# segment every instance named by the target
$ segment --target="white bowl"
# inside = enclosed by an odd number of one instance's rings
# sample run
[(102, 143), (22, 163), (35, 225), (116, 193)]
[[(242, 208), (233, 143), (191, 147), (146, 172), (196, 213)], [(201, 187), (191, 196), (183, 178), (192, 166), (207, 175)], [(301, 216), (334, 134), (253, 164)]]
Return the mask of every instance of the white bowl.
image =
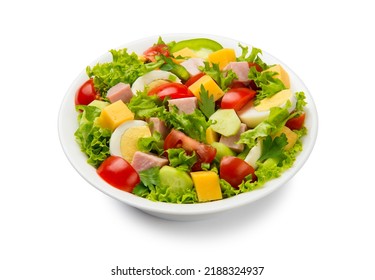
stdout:
[[(120, 190), (109, 185), (98, 176), (95, 169), (86, 162), (87, 158), (80, 150), (79, 146), (75, 141), (74, 133), (78, 127), (77, 118), (77, 113), (74, 107), (74, 99), (76, 91), (82, 83), (88, 79), (85, 70), (82, 71), (69, 88), (62, 102), (59, 114), (58, 127), (61, 144), (66, 155), (73, 166), (85, 180), (104, 193), (116, 199), (150, 214), (162, 218), (182, 221), (200, 219), (248, 204), (266, 196), (282, 186), (296, 174), (304, 164), (312, 151), (316, 140), (318, 128), (318, 120), (316, 108), (313, 100), (307, 88), (292, 70), (279, 60), (267, 53), (263, 51), (263, 57), (266, 63), (280, 63), (290, 75), (291, 87), (292, 91), (304, 91), (306, 96), (306, 100), (308, 104), (305, 109), (307, 114), (305, 124), (308, 129), (308, 134), (303, 139), (303, 150), (298, 156), (293, 166), (283, 173), (281, 177), (272, 180), (268, 182), (260, 189), (238, 195), (234, 197), (212, 202), (185, 205), (154, 202)], [(234, 48), (240, 55), (239, 41), (237, 40), (204, 34), (171, 34), (169, 35), (162, 35), (163, 40), (167, 42), (174, 40), (178, 41), (181, 40), (200, 37), (210, 38), (219, 42), (225, 47), (230, 48)], [(159, 36), (155, 36), (133, 42), (119, 47), (120, 48), (126, 47), (131, 52), (133, 51), (140, 54), (157, 41)], [(111, 61), (111, 56), (109, 52), (89, 64), (92, 66), (99, 62)], [(249, 45), (244, 43), (240, 42), (243, 45)]]

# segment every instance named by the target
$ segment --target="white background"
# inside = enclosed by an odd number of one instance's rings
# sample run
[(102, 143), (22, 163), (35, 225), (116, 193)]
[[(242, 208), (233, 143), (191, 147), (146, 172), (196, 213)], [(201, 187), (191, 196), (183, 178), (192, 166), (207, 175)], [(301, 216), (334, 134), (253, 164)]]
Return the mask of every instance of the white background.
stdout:
[[(1, 55), (0, 156), (1, 162), (0, 181), (0, 279), (137, 279), (109, 275), (111, 269), (118, 266), (191, 268), (204, 270), (204, 266), (265, 266), (263, 274), (253, 279), (374, 279), (375, 241), (374, 216), (375, 210), (374, 153), (374, 29), (375, 23), (371, 1), (260, 1), (74, 1), (35, 1), (2, 1), (0, 5)], [(237, 39), (259, 47), (283, 61), (299, 75), (314, 97), (319, 112), (319, 134), (313, 153), (301, 171), (280, 190), (253, 204), (208, 220), (193, 222), (173, 222), (152, 217), (109, 198), (89, 185), (72, 167), (62, 151), (58, 137), (57, 120), (59, 106), (71, 82), (90, 62), (110, 49), (146, 36), (178, 32), (189, 33), (209, 33)], [(207, 276), (195, 276), (190, 279), (215, 279)], [(239, 275), (224, 279), (248, 279)]]

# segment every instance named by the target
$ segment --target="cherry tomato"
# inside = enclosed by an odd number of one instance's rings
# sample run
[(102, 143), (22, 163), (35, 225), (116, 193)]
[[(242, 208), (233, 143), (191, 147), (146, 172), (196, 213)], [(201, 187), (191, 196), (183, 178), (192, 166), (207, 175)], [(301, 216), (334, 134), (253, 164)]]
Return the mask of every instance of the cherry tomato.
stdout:
[(216, 155), (216, 149), (209, 145), (204, 144), (184, 134), (184, 133), (174, 129), (173, 128), (167, 136), (164, 141), (164, 150), (167, 150), (171, 148), (182, 148), (188, 152), (192, 152), (195, 151), (199, 158), (197, 165), (192, 169), (196, 170), (200, 168), (200, 163), (211, 163), (214, 159)]
[(168, 46), (164, 44), (156, 44), (148, 49), (143, 53), (146, 58), (147, 59), (153, 62), (155, 62), (156, 61), (155, 56), (159, 55), (163, 55), (167, 57), (169, 57), (170, 53), (169, 52)]
[(292, 130), (299, 130), (303, 127), (305, 119), (305, 113), (302, 113), (298, 116), (290, 119), (286, 122), (286, 126)]
[(170, 97), (168, 98), (175, 99), (189, 97), (194, 97), (194, 96), (188, 88), (187, 86), (179, 83), (166, 83), (151, 89), (148, 93), (148, 95), (154, 95), (156, 94), (159, 98), (163, 100), (166, 97)]
[(263, 71), (262, 67), (258, 64), (254, 62), (248, 62), (249, 68), (254, 67), (255, 67), (258, 72), (262, 72)]
[(240, 81), (235, 80), (233, 81), (232, 82), (229, 87), (230, 89), (239, 88), (243, 88), (247, 87), (245, 83), (244, 82), (240, 82)]
[(224, 109), (233, 109), (237, 111), (239, 110), (252, 99), (255, 97), (256, 93), (254, 90), (247, 88), (233, 88), (226, 92), (222, 99), (221, 104), (221, 108)]
[(224, 156), (220, 163), (220, 177), (230, 183), (232, 187), (237, 188), (241, 184), (245, 177), (251, 174), (252, 176), (252, 181), (256, 181), (255, 171), (253, 167), (243, 160), (234, 156)]
[(200, 73), (195, 75), (191, 77), (186, 81), (185, 85), (188, 87), (195, 83), (197, 81), (206, 74), (202, 72)]
[(77, 91), (75, 97), (75, 104), (78, 105), (87, 105), (93, 101), (98, 98), (98, 95), (94, 88), (93, 79), (90, 79), (81, 85), (81, 86)]
[(111, 156), (104, 160), (97, 170), (98, 175), (104, 180), (112, 186), (124, 191), (132, 192), (135, 186), (140, 183), (140, 178), (138, 174), (132, 166), (124, 159), (118, 156)]

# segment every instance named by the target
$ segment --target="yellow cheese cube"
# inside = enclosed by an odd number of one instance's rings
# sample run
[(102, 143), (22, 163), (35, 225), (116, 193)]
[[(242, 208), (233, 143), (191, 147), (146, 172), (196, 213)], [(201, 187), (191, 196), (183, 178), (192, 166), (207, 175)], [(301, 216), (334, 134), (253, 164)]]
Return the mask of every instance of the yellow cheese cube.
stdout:
[(281, 130), (277, 133), (276, 133), (275, 137), (278, 136), (279, 136), (283, 133), (285, 134), (287, 139), (288, 143), (284, 148), (285, 150), (289, 150), (290, 149), (294, 146), (298, 139), (298, 135), (293, 131), (287, 127), (285, 126), (283, 126)]
[[(173, 53), (174, 61), (177, 63), (179, 63), (189, 58), (193, 58), (197, 57), (196, 53), (192, 50), (186, 47), (178, 51)], [(184, 57), (182, 58), (178, 58), (178, 56)]]
[(189, 89), (199, 100), (200, 98), (200, 94), (201, 84), (208, 91), (209, 95), (213, 95), (214, 99), (214, 101), (216, 101), (221, 98), (224, 94), (222, 90), (210, 76), (206, 75), (202, 77), (190, 86), (189, 85)]
[(224, 48), (209, 54), (208, 57), (208, 62), (218, 64), (221, 71), (229, 62), (235, 62), (236, 60), (236, 55), (234, 49)]
[(191, 172), (190, 174), (192, 178), (197, 194), (199, 202), (202, 202), (222, 199), (222, 194), (220, 185), (219, 180), (219, 175), (212, 171), (198, 171), (196, 172)]
[(104, 128), (106, 128), (112, 130), (112, 131), (125, 121), (132, 120), (134, 119), (134, 115), (122, 100), (119, 100), (103, 108), (99, 118), (99, 124)]
[(286, 88), (290, 88), (290, 81), (288, 73), (285, 70), (281, 65), (277, 64), (273, 66), (266, 70), (264, 71), (269, 71), (278, 73), (272, 77), (277, 78), (281, 80), (285, 86)]
[(206, 131), (206, 141), (208, 144), (212, 144), (213, 142), (217, 142), (219, 141), (219, 137), (218, 133), (214, 131), (211, 127), (208, 127)]

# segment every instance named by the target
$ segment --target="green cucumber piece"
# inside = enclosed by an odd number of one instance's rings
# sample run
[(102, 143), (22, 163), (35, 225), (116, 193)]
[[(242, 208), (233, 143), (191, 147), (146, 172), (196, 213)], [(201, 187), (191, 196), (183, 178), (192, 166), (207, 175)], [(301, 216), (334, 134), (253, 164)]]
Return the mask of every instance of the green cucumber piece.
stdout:
[(214, 142), (210, 144), (216, 149), (216, 154), (215, 158), (219, 163), (221, 160), (224, 156), (235, 156), (236, 154), (236, 153), (232, 151), (229, 147), (222, 143), (218, 142)]
[(93, 100), (92, 102), (87, 105), (89, 106), (93, 106), (98, 108), (102, 110), (102, 109), (110, 104), (109, 102), (98, 100)]
[(159, 174), (161, 185), (163, 185), (169, 188), (170, 192), (172, 192), (178, 194), (185, 193), (187, 189), (188, 190), (191, 190), (193, 187), (193, 182), (190, 176), (185, 172), (176, 168), (169, 166), (163, 166), (160, 170)]
[(210, 127), (216, 132), (222, 135), (227, 136), (232, 136), (236, 134), (239, 130), (240, 128), (241, 122), (234, 109), (220, 109), (215, 112), (215, 113), (211, 115), (209, 119), (213, 121), (213, 123)]

